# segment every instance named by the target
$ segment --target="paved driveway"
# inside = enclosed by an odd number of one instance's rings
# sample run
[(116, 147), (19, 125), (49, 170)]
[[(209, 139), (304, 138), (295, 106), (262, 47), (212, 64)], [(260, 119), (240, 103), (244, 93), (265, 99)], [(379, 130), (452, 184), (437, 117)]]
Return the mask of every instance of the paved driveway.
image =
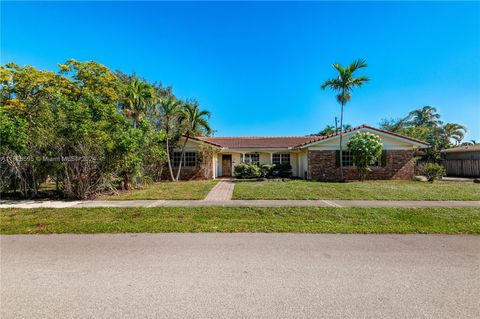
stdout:
[(10, 318), (265, 318), (480, 318), (480, 236), (398, 235), (310, 235), (288, 234), (121, 234), (117, 235), (83, 235), (1, 236), (1, 318)]

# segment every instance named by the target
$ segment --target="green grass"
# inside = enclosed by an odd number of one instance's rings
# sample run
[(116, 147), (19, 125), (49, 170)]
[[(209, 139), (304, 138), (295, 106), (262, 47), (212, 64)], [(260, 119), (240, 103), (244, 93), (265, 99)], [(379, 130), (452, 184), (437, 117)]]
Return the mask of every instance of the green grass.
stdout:
[(412, 181), (373, 181), (338, 183), (332, 183), (298, 180), (292, 180), (290, 181), (237, 181), (234, 191), (233, 199), (346, 199), (357, 200), (361, 199), (366, 200), (480, 200), (480, 184), (461, 182), (446, 182), (438, 181), (433, 183)]
[(190, 181), (168, 182), (160, 182), (145, 186), (142, 189), (138, 189), (126, 192), (121, 192), (118, 194), (99, 197), (99, 200), (147, 200), (151, 199), (166, 200), (203, 200), (209, 192), (218, 181), (219, 180), (203, 180), (201, 181)]
[(177, 208), (159, 207), (155, 208), (76, 208), (54, 209), (0, 209), (0, 234), (89, 233), (162, 232), (284, 232), (307, 233), (432, 233), (455, 234), (480, 234), (480, 209), (466, 208), (449, 209), (445, 208), (335, 208), (297, 207), (265, 208), (199, 207)]

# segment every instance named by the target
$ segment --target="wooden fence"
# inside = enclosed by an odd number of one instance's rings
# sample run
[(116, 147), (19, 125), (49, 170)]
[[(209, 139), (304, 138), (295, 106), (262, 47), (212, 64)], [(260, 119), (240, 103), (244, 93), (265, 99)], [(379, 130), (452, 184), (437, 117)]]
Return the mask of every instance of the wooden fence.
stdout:
[(466, 160), (454, 160), (450, 159), (448, 160), (443, 160), (442, 163), (446, 170), (447, 176), (454, 176), (475, 177), (480, 177), (480, 159)]

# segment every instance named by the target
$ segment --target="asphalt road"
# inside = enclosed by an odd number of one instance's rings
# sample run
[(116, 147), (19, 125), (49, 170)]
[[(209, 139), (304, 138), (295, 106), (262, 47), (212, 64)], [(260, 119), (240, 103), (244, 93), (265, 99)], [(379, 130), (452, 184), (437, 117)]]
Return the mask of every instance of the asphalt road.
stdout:
[(1, 236), (1, 318), (294, 318), (480, 318), (480, 236), (396, 235), (326, 235), (270, 234), (121, 234), (117, 235), (25, 235)]

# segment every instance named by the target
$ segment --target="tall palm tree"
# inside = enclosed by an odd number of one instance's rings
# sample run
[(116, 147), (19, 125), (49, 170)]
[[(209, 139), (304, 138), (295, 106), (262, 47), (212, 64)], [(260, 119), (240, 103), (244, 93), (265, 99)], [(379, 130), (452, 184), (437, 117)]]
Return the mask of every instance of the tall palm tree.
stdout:
[(208, 122), (212, 114), (209, 111), (200, 109), (198, 103), (194, 102), (186, 102), (182, 107), (180, 116), (182, 124), (184, 124), (185, 131), (185, 140), (183, 145), (177, 174), (176, 181), (178, 181), (180, 176), (185, 150), (186, 145), (190, 137), (194, 135), (209, 135), (213, 132)]
[[(358, 70), (367, 67), (366, 60), (364, 59), (358, 59), (346, 67), (344, 67), (339, 64), (332, 64), (337, 73), (337, 77), (325, 81), (321, 86), (322, 90), (329, 88), (334, 91), (338, 92), (336, 97), (341, 106), (340, 128), (344, 128), (343, 127), (343, 123), (344, 109), (347, 102), (350, 101), (352, 93), (354, 88), (360, 87), (365, 83), (369, 81), (369, 78), (364, 76), (356, 77), (354, 73)], [(341, 129), (340, 132), (340, 172), (341, 180), (344, 180), (342, 157), (343, 155), (343, 130)]]
[(124, 101), (122, 107), (124, 111), (126, 116), (132, 118), (133, 122), (133, 127), (136, 128), (140, 120), (147, 112), (149, 108), (153, 107), (156, 100), (156, 95), (154, 90), (152, 86), (136, 77), (133, 77), (128, 84), (126, 88), (125, 96)]
[(443, 138), (446, 145), (450, 144), (451, 139), (455, 140), (455, 144), (458, 146), (464, 137), (467, 131), (466, 127), (462, 125), (454, 123), (446, 123), (441, 129), (441, 135)]
[(170, 174), (172, 181), (175, 181), (175, 179), (172, 168), (171, 162), (169, 141), (172, 127), (176, 118), (179, 116), (180, 110), (181, 102), (176, 99), (172, 97), (161, 99), (159, 105), (160, 111), (162, 118), (162, 125), (165, 130), (166, 136), (167, 161)]
[(424, 106), (423, 108), (414, 110), (410, 112), (406, 119), (410, 121), (409, 124), (416, 126), (428, 125), (429, 126), (437, 126), (443, 124), (440, 120), (440, 114), (437, 113), (437, 108), (429, 106)]

